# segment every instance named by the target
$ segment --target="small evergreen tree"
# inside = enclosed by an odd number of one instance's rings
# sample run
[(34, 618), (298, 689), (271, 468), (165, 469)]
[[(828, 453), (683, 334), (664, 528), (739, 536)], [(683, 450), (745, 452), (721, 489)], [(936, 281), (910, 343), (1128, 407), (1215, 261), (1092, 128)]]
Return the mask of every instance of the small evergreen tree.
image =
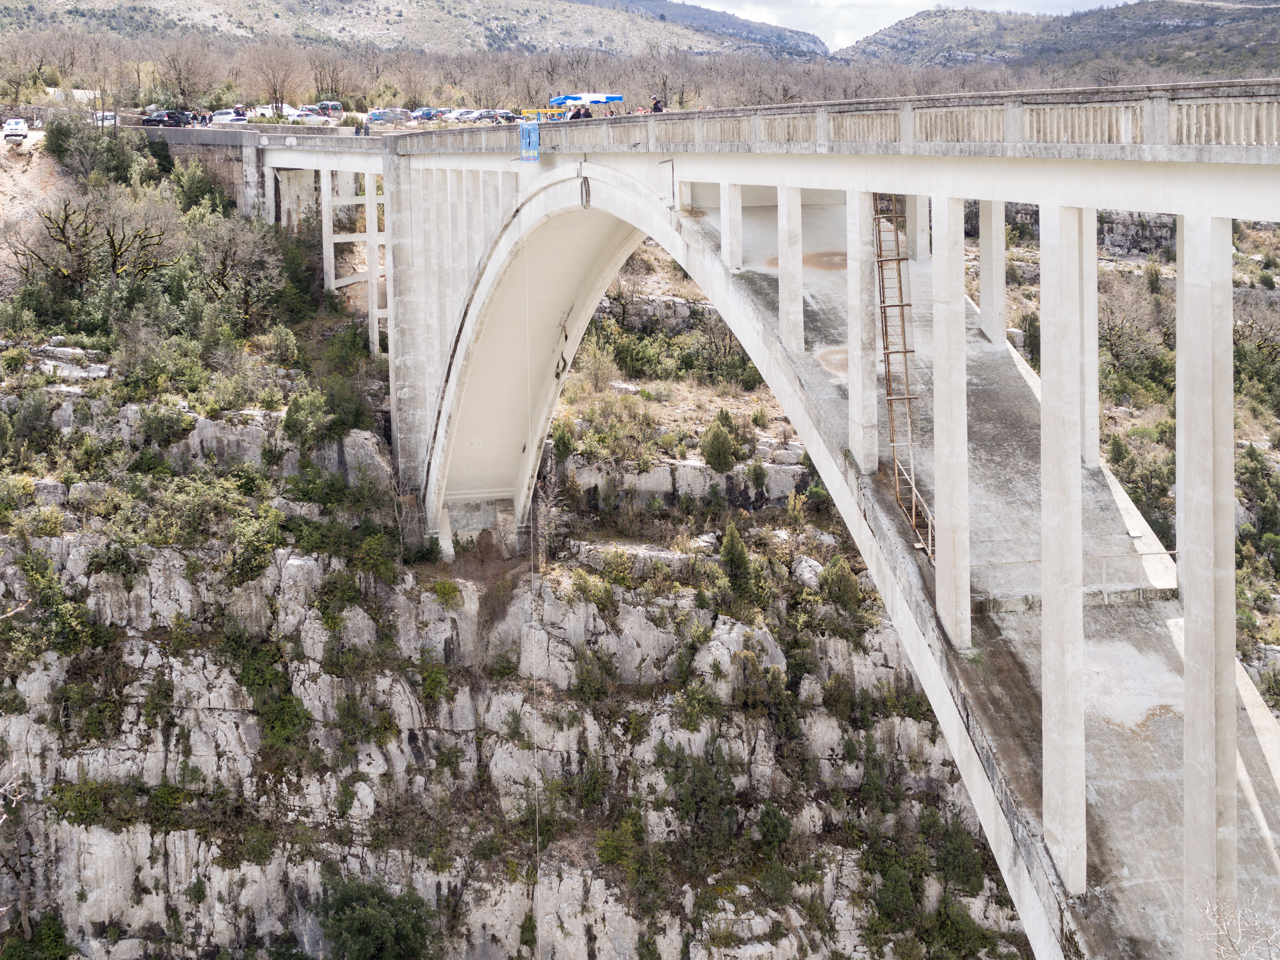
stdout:
[(846, 559), (842, 557), (835, 557), (822, 571), (819, 578), (820, 587), (825, 598), (848, 613), (855, 613), (860, 603), (858, 583), (850, 568)]
[(877, 897), (877, 903), (880, 913), (885, 917), (894, 921), (905, 919), (911, 912), (915, 906), (907, 871), (899, 864), (895, 863), (887, 870)]
[(768, 803), (763, 810), (758, 826), (761, 836), (761, 848), (766, 857), (773, 857), (781, 846), (790, 838), (792, 827), (791, 820), (772, 803)]
[(436, 914), (411, 887), (395, 896), (379, 881), (366, 882), (352, 878), (335, 883), (328, 888), (319, 906), (320, 925), (325, 937), (332, 943), (332, 956), (338, 960), (433, 960), (441, 955), (441, 937)]
[(721, 551), (721, 565), (735, 595), (743, 597), (751, 588), (751, 575), (749, 554), (732, 521), (726, 528)]
[(959, 821), (953, 821), (946, 829), (942, 850), (938, 856), (938, 867), (943, 880), (958, 887), (966, 895), (975, 896), (982, 891), (984, 883), (981, 858), (969, 833)]
[(717, 418), (705, 431), (700, 441), (700, 448), (707, 465), (717, 473), (725, 473), (731, 470), (736, 462), (734, 442), (721, 422)]

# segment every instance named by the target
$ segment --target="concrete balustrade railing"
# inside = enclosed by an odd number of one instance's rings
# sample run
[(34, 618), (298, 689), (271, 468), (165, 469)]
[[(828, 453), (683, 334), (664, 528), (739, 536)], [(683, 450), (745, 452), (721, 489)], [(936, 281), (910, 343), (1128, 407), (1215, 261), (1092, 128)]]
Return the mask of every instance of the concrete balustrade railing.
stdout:
[[(904, 153), (993, 155), (1242, 162), (1273, 162), (1269, 148), (1280, 147), (1280, 81), (1233, 81), (1216, 83), (954, 95), (663, 113), (541, 125), (541, 150), (547, 153), (687, 152), (816, 153)], [(395, 153), (513, 153), (519, 151), (519, 129), (509, 126), (411, 132), (396, 137)], [(1205, 156), (1204, 147), (1243, 148)]]

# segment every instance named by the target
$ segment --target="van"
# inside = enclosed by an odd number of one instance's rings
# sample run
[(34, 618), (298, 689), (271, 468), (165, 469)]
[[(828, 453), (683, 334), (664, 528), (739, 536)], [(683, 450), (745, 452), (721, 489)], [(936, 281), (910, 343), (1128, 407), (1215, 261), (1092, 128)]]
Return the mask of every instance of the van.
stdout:
[(341, 103), (336, 101), (321, 101), (317, 106), (320, 114), (335, 121), (340, 121), (344, 115), (344, 111)]

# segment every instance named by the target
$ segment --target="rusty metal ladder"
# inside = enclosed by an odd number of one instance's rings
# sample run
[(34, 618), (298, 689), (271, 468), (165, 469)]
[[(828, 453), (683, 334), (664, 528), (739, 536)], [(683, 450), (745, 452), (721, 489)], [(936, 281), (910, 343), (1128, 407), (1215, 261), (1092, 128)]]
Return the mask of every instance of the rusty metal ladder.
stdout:
[(916, 484), (912, 416), (912, 401), (917, 398), (911, 393), (910, 370), (911, 347), (907, 329), (910, 305), (905, 298), (904, 274), (907, 258), (903, 240), (905, 236), (905, 197), (898, 195), (874, 194), (874, 231), (886, 402), (895, 496), (917, 536), (916, 549), (923, 549), (931, 560), (934, 554), (934, 524), (932, 515)]

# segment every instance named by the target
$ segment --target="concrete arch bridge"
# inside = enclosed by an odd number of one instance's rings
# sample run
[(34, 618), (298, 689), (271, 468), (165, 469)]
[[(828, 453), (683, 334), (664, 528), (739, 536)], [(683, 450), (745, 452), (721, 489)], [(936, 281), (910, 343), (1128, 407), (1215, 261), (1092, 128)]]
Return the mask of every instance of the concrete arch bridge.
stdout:
[[(1255, 889), (1280, 923), (1280, 729), (1235, 658), (1232, 218), (1280, 221), (1280, 81), (869, 101), (641, 116), (542, 126), (539, 160), (522, 163), (516, 128), (481, 128), (357, 138), (226, 132), (241, 139), (242, 207), (282, 221), (295, 214), (293, 184), (316, 184), (330, 252), (333, 205), (364, 204), (372, 325), (381, 322), (379, 279), (384, 275), (396, 458), (432, 528), (447, 534), (490, 524), (501, 510), (523, 519), (562, 376), (606, 287), (644, 236), (653, 237), (713, 301), (782, 404), (853, 534), (939, 719), (1038, 958), (1212, 956), (1206, 901), (1228, 909)], [(1098, 458), (1097, 212), (1104, 208), (1177, 215), (1177, 553), (1169, 556)], [(1006, 344), (1004, 202), (1038, 204), (1041, 242), (1041, 373), (1036, 377)], [(980, 311), (964, 294), (964, 200), (980, 201)], [(915, 526), (900, 507), (901, 397), (913, 396)], [(901, 224), (876, 218), (876, 194), (906, 197)], [(164, 132), (175, 148), (199, 150), (206, 132)]]

